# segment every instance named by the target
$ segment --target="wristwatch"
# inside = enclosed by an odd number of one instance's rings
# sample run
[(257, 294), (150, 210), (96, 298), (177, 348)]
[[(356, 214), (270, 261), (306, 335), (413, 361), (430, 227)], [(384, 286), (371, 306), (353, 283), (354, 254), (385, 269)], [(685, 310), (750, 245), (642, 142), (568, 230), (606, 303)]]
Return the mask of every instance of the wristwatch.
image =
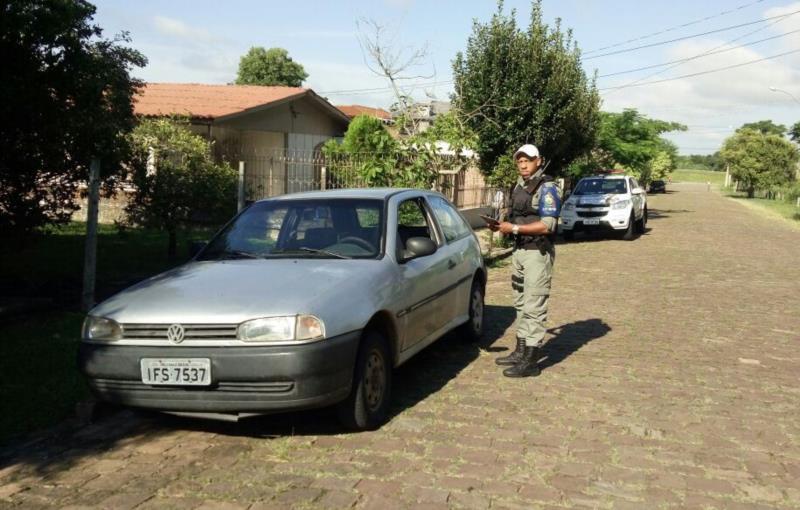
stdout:
[(518, 235), (519, 233), (519, 225), (515, 224), (512, 227), (512, 234), (514, 235)]

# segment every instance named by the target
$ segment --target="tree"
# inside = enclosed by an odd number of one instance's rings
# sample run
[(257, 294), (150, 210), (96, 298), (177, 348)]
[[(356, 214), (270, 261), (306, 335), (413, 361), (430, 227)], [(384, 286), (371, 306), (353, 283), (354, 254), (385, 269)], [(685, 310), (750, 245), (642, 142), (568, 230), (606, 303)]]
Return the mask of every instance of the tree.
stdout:
[(729, 167), (733, 179), (739, 182), (745, 189), (749, 198), (753, 198), (756, 189), (773, 189), (791, 182), (794, 178), (795, 169), (800, 157), (795, 146), (781, 135), (772, 133), (765, 133), (750, 129), (740, 129), (733, 135), (726, 139), (720, 152), (720, 156)]
[(477, 135), (481, 169), (487, 174), (493, 172), (501, 156), (510, 154), (512, 150), (524, 142), (535, 143), (543, 155), (552, 162), (551, 173), (558, 173), (577, 158), (588, 153), (594, 147), (599, 120), (599, 96), (593, 80), (588, 80), (581, 66), (580, 52), (570, 30), (563, 31), (558, 20), (552, 30), (542, 19), (541, 0), (533, 0), (531, 18), (527, 32), (517, 28), (514, 10), (507, 16), (503, 11), (503, 3), (499, 2), (497, 11), (488, 23), (475, 22), (464, 53), (458, 53), (453, 63), (455, 87), (454, 101), (457, 108), (466, 114), (468, 125)]
[(789, 131), (789, 135), (793, 142), (800, 143), (800, 121), (792, 125), (792, 126)]
[(77, 208), (79, 186), (87, 181), (90, 162), (94, 157), (101, 160), (102, 177), (109, 189), (127, 156), (125, 136), (135, 125), (132, 99), (141, 82), (130, 77), (129, 70), (147, 64), (141, 53), (120, 44), (130, 42), (125, 33), (112, 39), (103, 39), (101, 27), (91, 23), (96, 8), (84, 0), (17, 0), (3, 3), (0, 19), (0, 52), (3, 56), (3, 78), (0, 83), (2, 125), (0, 131), (0, 231), (29, 232), (40, 225), (67, 221)]
[(745, 130), (752, 130), (757, 131), (763, 134), (773, 134), (783, 136), (786, 134), (787, 130), (786, 126), (777, 124), (770, 120), (763, 120), (755, 122), (746, 123), (736, 131)]
[(666, 132), (687, 129), (682, 124), (646, 118), (634, 109), (627, 109), (620, 113), (602, 112), (597, 147), (593, 155), (593, 162), (588, 167), (605, 168), (622, 167), (636, 176), (645, 184), (654, 179), (663, 177), (675, 168), (677, 149), (674, 144), (664, 139), (660, 135)]
[(130, 222), (137, 224), (166, 230), (169, 235), (168, 256), (171, 261), (176, 257), (176, 232), (194, 220), (201, 219), (216, 224), (223, 222), (235, 212), (237, 174), (227, 163), (217, 164), (212, 159), (209, 142), (188, 130), (185, 122), (175, 119), (146, 119), (131, 133), (133, 180), (136, 190), (126, 210)]
[(240, 58), (236, 84), (241, 85), (259, 85), (268, 86), (277, 85), (295, 87), (300, 87), (302, 83), (308, 76), (302, 65), (292, 60), (284, 48), (274, 48), (266, 49), (262, 47), (251, 47), (247, 53)]

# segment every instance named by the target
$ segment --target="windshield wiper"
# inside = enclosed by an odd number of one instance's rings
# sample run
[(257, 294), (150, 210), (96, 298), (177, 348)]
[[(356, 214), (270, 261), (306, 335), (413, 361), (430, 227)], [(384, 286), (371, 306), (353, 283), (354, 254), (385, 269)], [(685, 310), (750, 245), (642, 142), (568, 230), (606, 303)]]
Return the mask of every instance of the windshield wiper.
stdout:
[(322, 249), (317, 249), (305, 247), (299, 247), (298, 250), (307, 252), (311, 253), (322, 254), (338, 258), (347, 259), (351, 259), (352, 257)]
[(221, 251), (220, 256), (226, 258), (248, 258), (252, 259), (261, 258), (259, 255), (249, 252), (237, 250), (226, 250), (222, 252)]

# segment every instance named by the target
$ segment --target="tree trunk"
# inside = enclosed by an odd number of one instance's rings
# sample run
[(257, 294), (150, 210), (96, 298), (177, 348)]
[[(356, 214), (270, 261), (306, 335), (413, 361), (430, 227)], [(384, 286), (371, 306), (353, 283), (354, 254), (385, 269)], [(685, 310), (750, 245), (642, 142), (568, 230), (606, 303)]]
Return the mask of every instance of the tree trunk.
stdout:
[(755, 190), (754, 186), (749, 186), (747, 192), (747, 197), (751, 199), (754, 198), (754, 194)]
[(168, 246), (168, 259), (170, 262), (174, 262), (176, 258), (176, 246), (177, 242), (176, 237), (176, 230), (168, 230), (169, 237)]

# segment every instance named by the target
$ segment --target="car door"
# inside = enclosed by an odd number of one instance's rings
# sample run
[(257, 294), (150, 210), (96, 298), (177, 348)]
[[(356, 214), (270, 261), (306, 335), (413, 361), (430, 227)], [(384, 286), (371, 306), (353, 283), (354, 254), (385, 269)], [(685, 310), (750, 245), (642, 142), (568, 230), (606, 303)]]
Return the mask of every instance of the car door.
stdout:
[[(439, 331), (447, 322), (449, 317), (448, 306), (441, 293), (448, 283), (448, 260), (440, 250), (444, 244), (440, 239), (429, 211), (422, 196), (404, 200), (398, 204), (396, 213), (397, 223), (396, 242), (395, 249), (400, 286), (397, 293), (400, 302), (397, 315), (402, 327), (401, 350), (405, 350)], [(439, 248), (435, 254), (403, 261), (402, 253), (405, 248), (405, 242), (412, 237), (427, 237), (436, 242)]]
[(440, 250), (447, 261), (446, 286), (447, 292), (444, 296), (448, 322), (467, 314), (468, 310), (474, 266), (471, 257), (475, 256), (474, 238), (470, 227), (454, 207), (445, 198), (430, 194), (427, 199), (445, 244)]

